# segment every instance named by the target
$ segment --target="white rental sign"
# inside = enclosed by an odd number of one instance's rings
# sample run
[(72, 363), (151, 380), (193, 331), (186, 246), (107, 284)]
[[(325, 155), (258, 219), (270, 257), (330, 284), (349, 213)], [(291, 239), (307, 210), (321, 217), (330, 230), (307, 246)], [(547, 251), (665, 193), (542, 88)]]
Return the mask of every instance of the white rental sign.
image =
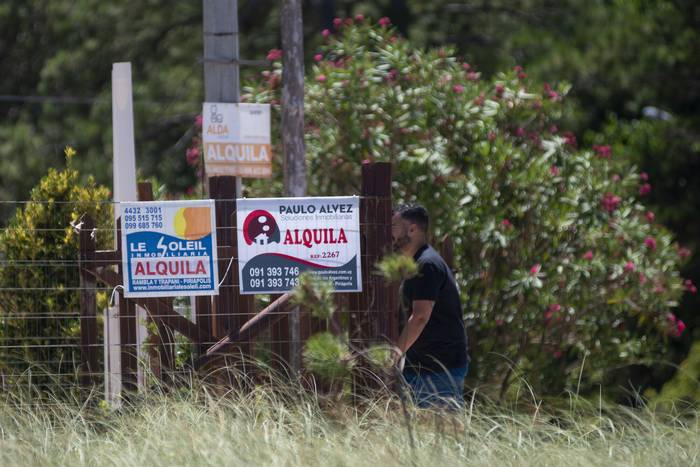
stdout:
[(337, 292), (360, 292), (362, 287), (360, 230), (359, 225), (359, 197), (237, 199), (237, 211), (239, 267), (242, 294), (258, 294), (287, 292), (294, 288), (301, 273), (307, 271), (332, 282)]
[(249, 178), (269, 178), (272, 173), (272, 161), (270, 133), (270, 105), (264, 104), (203, 103), (203, 124), (202, 128), (205, 169), (208, 176), (226, 175)]
[(194, 200), (189, 201), (139, 202), (124, 202), (120, 203), (121, 217), (121, 236), (124, 296), (129, 297), (157, 297), (195, 295), (213, 295), (218, 293), (218, 278), (214, 200)]

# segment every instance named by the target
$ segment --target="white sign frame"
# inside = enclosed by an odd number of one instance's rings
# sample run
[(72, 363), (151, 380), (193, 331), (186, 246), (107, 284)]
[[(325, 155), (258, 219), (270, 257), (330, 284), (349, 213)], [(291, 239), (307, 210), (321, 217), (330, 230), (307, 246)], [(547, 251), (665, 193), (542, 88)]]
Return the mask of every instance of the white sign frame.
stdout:
[(205, 170), (208, 176), (232, 176), (244, 178), (270, 178), (272, 174), (271, 123), (270, 104), (204, 102), (202, 114), (202, 138), (204, 154)]
[(249, 198), (237, 199), (237, 221), (238, 263), (241, 294), (272, 294), (288, 292), (298, 283), (298, 277), (304, 270), (333, 281), (336, 293), (362, 292), (362, 261), (360, 219), (360, 200), (358, 196), (334, 197)]
[[(122, 264), (124, 296), (128, 298), (190, 296), (197, 295), (217, 295), (219, 283), (218, 272), (218, 259), (214, 200), (185, 200), (177, 201), (120, 202)], [(178, 279), (186, 282), (195, 279), (204, 280), (205, 276), (211, 286), (207, 288), (185, 288), (174, 282)], [(209, 221), (203, 218), (204, 212), (189, 211), (195, 218), (187, 219), (186, 214), (190, 208), (209, 208)], [(138, 275), (158, 275), (164, 277), (154, 278), (134, 279)], [(185, 232), (179, 234), (175, 225), (176, 221)], [(134, 280), (153, 281), (152, 285), (146, 282), (134, 284)], [(195, 258), (207, 258), (208, 262), (198, 261), (190, 261)], [(205, 234), (201, 237), (188, 239), (187, 236)], [(189, 227), (202, 230), (188, 231)], [(167, 287), (167, 281), (172, 282), (171, 287)], [(132, 271), (131, 260), (135, 266)]]

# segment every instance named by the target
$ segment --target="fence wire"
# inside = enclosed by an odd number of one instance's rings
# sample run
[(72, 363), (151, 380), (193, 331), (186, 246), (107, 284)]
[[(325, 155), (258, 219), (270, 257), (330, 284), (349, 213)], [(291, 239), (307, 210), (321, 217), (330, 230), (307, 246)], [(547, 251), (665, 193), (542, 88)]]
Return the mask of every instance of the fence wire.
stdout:
[[(0, 201), (3, 207), (16, 214), (0, 226), (0, 385), (2, 389), (20, 386), (51, 390), (75, 387), (85, 375), (98, 385), (108, 384), (115, 376), (123, 379), (126, 369), (145, 374), (160, 376), (164, 373), (186, 376), (194, 367), (198, 357), (232, 330), (226, 328), (227, 323), (239, 326), (247, 322), (279, 296), (263, 295), (240, 299), (239, 286), (232, 279), (236, 263), (220, 286), (219, 297), (178, 297), (172, 300), (172, 311), (192, 323), (200, 333), (194, 341), (163, 322), (174, 319), (168, 305), (151, 306), (148, 311), (131, 316), (130, 307), (115, 287), (98, 280), (87, 285), (81, 279), (81, 269), (103, 267), (116, 272), (119, 265), (105, 266), (104, 260), (79, 261), (79, 228), (87, 210), (103, 212), (92, 232), (99, 250), (115, 250), (118, 231), (113, 218), (115, 202), (71, 202), (46, 200), (42, 201)], [(387, 250), (387, 231), (386, 203), (377, 202), (377, 198), (363, 198), (363, 210), (361, 218), (363, 294), (336, 294), (337, 318), (356, 343), (375, 342), (388, 337), (387, 327), (395, 326), (394, 322), (376, 324), (394, 311), (395, 301), (374, 271), (376, 259)], [(287, 308), (270, 312), (281, 319), (237, 346), (250, 356), (272, 364), (284, 365), (290, 358), (291, 334)], [(303, 340), (316, 332), (330, 330), (327, 322), (302, 314), (299, 333)], [(81, 320), (81, 302), (87, 298), (95, 301), (95, 315)], [(235, 297), (228, 312), (217, 312), (217, 303), (226, 294)], [(83, 327), (90, 322), (98, 330), (95, 339), (85, 344)], [(86, 351), (93, 353), (97, 365), (87, 371), (84, 361)], [(221, 253), (218, 258), (220, 272), (225, 271), (231, 258)], [(235, 200), (217, 200), (217, 209), (224, 204), (231, 208)], [(217, 229), (220, 241), (233, 227)], [(358, 329), (349, 329), (354, 322)]]

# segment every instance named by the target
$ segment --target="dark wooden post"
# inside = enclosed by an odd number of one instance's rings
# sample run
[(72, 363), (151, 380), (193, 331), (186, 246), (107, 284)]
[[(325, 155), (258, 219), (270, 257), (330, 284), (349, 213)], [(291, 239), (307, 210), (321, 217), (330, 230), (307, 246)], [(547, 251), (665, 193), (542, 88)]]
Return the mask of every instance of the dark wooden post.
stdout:
[(363, 280), (363, 292), (355, 299), (351, 299), (350, 328), (350, 335), (353, 345), (359, 348), (367, 347), (370, 343), (385, 340), (395, 341), (398, 336), (396, 309), (396, 288), (388, 286), (382, 277), (375, 273), (375, 265), (382, 257), (391, 252), (391, 163), (367, 163), (362, 165), (361, 216), (361, 227), (363, 246), (362, 262)]
[(212, 328), (214, 337), (220, 338), (226, 335), (234, 329), (233, 311), (234, 303), (233, 276), (230, 274), (223, 278), (232, 255), (231, 246), (234, 237), (233, 228), (231, 221), (234, 210), (236, 195), (236, 178), (231, 176), (216, 176), (209, 178), (209, 191), (211, 198), (215, 200), (218, 253), (218, 273), (220, 282), (224, 279), (219, 288), (219, 294), (214, 299), (214, 309), (212, 315)]
[[(137, 324), (135, 302), (125, 299), (123, 291), (119, 291), (119, 298), (120, 345), (122, 390), (137, 391), (137, 373), (138, 369), (137, 352), (137, 339), (136, 330)], [(117, 235), (118, 257), (122, 258), (121, 241), (121, 219), (117, 219)], [(121, 260), (118, 265), (118, 273), (123, 285), (126, 278), (126, 271), (122, 270), (124, 269)]]
[(96, 310), (96, 282), (93, 275), (89, 273), (95, 266), (96, 235), (94, 221), (88, 217), (83, 220), (79, 233), (79, 260), (80, 282), (80, 305), (81, 357), (80, 380), (81, 386), (86, 388), (95, 384), (98, 371), (98, 352)]
[[(235, 307), (232, 318), (232, 327), (229, 331), (236, 330), (240, 330), (243, 325), (255, 315), (254, 303), (254, 299), (253, 295), (244, 295), (240, 294), (241, 288), (238, 263), (239, 260), (237, 239), (238, 235), (237, 214), (236, 207), (234, 200), (229, 222), (231, 226), (230, 233), (232, 234), (228, 240), (227, 246), (229, 247), (230, 255), (233, 259), (228, 274), (227, 280), (231, 285), (232, 301)], [(240, 347), (241, 353), (245, 356), (252, 356), (252, 342), (244, 342)]]

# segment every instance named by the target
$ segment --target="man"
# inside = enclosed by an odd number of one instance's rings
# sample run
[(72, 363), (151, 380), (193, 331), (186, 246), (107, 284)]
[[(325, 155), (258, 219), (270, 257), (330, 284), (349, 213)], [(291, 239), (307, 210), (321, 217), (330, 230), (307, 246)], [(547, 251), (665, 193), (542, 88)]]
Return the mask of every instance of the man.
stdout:
[(405, 280), (402, 285), (402, 309), (407, 311), (408, 318), (403, 325), (397, 344), (398, 349), (405, 358), (404, 377), (412, 391), (417, 404), (422, 407), (439, 406), (459, 407), (463, 405), (463, 386), (468, 367), (467, 341), (458, 289), (452, 272), (441, 256), (427, 243), (429, 222), (428, 212), (421, 205), (398, 207), (392, 217), (392, 237), (394, 250), (414, 259), (418, 263), (419, 272), (415, 277)]

